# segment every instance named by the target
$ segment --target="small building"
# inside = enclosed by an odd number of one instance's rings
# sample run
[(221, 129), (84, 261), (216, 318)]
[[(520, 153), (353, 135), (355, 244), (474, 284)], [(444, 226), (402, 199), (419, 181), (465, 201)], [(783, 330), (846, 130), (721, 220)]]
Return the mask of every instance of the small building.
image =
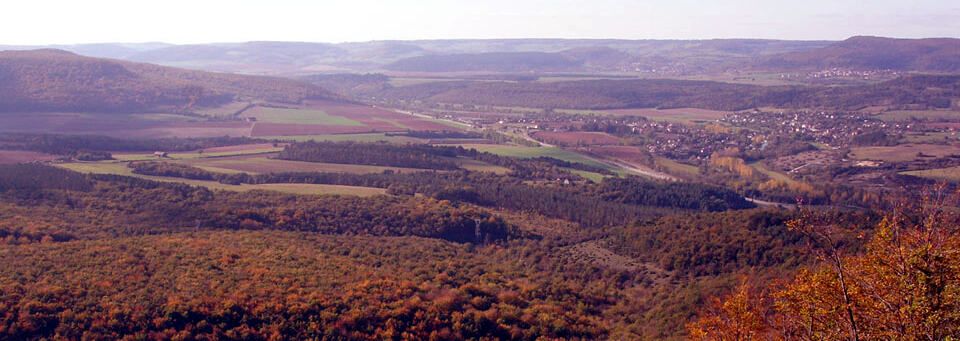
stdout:
[(168, 153), (167, 152), (157, 151), (155, 153), (154, 151), (154, 156), (158, 158), (166, 158), (168, 157)]

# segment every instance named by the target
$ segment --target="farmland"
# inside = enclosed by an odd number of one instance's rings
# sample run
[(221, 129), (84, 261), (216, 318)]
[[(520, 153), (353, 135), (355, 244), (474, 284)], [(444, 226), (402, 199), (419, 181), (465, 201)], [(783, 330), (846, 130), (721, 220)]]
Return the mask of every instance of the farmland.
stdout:
[(854, 159), (893, 162), (901, 162), (910, 161), (927, 158), (944, 157), (952, 155), (960, 154), (960, 147), (949, 145), (921, 144), (902, 144), (904, 145), (877, 147), (866, 147), (852, 148), (851, 155)]
[(475, 149), (482, 152), (487, 152), (499, 155), (511, 157), (524, 158), (549, 157), (570, 162), (576, 162), (598, 167), (610, 169), (613, 167), (597, 160), (575, 152), (556, 147), (530, 147), (522, 146), (500, 145), (470, 144), (460, 145), (469, 149)]
[(250, 135), (259, 137), (266, 136), (296, 136), (311, 135), (398, 132), (410, 130), (448, 130), (455, 129), (448, 125), (405, 114), (370, 106), (347, 103), (324, 101), (318, 101), (309, 103), (301, 108), (280, 109), (274, 108), (256, 108), (251, 110), (251, 115), (257, 118)]
[(309, 141), (345, 141), (368, 142), (380, 142), (405, 143), (424, 143), (428, 140), (398, 135), (388, 135), (384, 133), (358, 133), (356, 134), (328, 134), (306, 135), (270, 136), (262, 136), (261, 138), (300, 142)]
[(943, 168), (920, 170), (902, 172), (901, 174), (907, 175), (939, 181), (943, 181), (955, 183), (960, 182), (960, 167), (949, 167), (947, 168)]
[(413, 130), (458, 130), (462, 129), (445, 122), (364, 105), (342, 102), (318, 101), (301, 106), (272, 107), (255, 106), (245, 111), (239, 116), (226, 115), (208, 116), (208, 112), (202, 111), (194, 115), (167, 113), (138, 113), (132, 114), (69, 112), (31, 113), (0, 113), (0, 132), (102, 135), (126, 138), (140, 138), (247, 136), (267, 137), (340, 134), (356, 134), (394, 132)]
[(0, 150), (0, 164), (11, 164), (41, 161), (50, 161), (55, 159), (58, 157), (50, 154), (27, 151), (5, 150)]
[(254, 174), (289, 172), (327, 172), (361, 174), (376, 173), (381, 173), (385, 171), (406, 172), (423, 171), (421, 169), (394, 167), (386, 167), (363, 165), (341, 164), (294, 161), (274, 159), (264, 156), (237, 156), (233, 157), (187, 159), (181, 162), (189, 165), (216, 172), (242, 172)]
[(234, 185), (224, 184), (214, 181), (197, 180), (141, 175), (133, 173), (126, 163), (110, 162), (97, 162), (95, 163), (72, 163), (56, 164), (60, 167), (83, 173), (120, 175), (137, 177), (145, 179), (163, 182), (171, 182), (203, 187), (215, 190), (222, 190), (238, 192), (261, 190), (278, 192), (290, 194), (311, 195), (339, 195), (370, 196), (386, 194), (384, 189), (367, 187), (315, 184), (248, 184)]
[(647, 109), (626, 109), (606, 110), (605, 113), (613, 115), (639, 116), (643, 116), (653, 120), (683, 123), (701, 123), (719, 120), (728, 112), (714, 110), (691, 108), (663, 109), (645, 108)]
[(884, 112), (875, 116), (877, 118), (886, 121), (897, 122), (901, 121), (922, 120), (928, 120), (932, 121), (943, 120), (955, 120), (960, 119), (960, 111), (952, 110), (894, 110), (890, 111)]
[(240, 117), (248, 117), (256, 119), (257, 122), (295, 124), (316, 125), (350, 126), (363, 126), (363, 123), (341, 116), (337, 116), (331, 115), (322, 110), (314, 109), (282, 108), (271, 107), (257, 106), (244, 112)]
[[(176, 152), (168, 154), (164, 159), (192, 159), (249, 155), (265, 154), (278, 152), (283, 149), (283, 144), (247, 144), (245, 145), (240, 145), (221, 147), (185, 152)], [(152, 153), (138, 152), (140, 153), (114, 153), (113, 157), (118, 160), (123, 161), (135, 161), (154, 160), (158, 157)]]
[(550, 144), (564, 146), (577, 146), (600, 145), (618, 144), (620, 140), (613, 136), (605, 133), (597, 132), (560, 132), (539, 131), (530, 135), (536, 139)]
[(0, 132), (36, 133), (77, 134), (103, 135), (127, 138), (199, 137), (238, 136), (249, 136), (251, 123), (236, 121), (208, 121), (187, 116), (168, 114), (109, 114), (87, 113), (0, 113)]

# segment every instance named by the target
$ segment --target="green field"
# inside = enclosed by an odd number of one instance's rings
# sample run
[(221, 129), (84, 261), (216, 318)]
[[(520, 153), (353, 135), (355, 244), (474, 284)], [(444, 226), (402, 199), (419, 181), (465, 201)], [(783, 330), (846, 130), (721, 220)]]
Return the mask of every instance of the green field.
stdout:
[(247, 184), (237, 185), (222, 184), (216, 181), (192, 180), (188, 179), (152, 176), (136, 174), (122, 162), (92, 162), (90, 163), (73, 163), (57, 164), (57, 166), (83, 173), (104, 174), (112, 174), (137, 177), (155, 181), (179, 183), (195, 186), (200, 186), (215, 190), (222, 190), (242, 192), (254, 190), (263, 190), (302, 195), (340, 195), (371, 196), (387, 194), (385, 189), (368, 187), (310, 184), (261, 184), (251, 185)]
[(873, 117), (886, 121), (908, 121), (913, 119), (930, 120), (942, 120), (940, 119), (953, 120), (960, 119), (960, 111), (950, 110), (902, 110), (898, 111), (891, 111), (882, 113)]
[(246, 111), (241, 115), (244, 117), (253, 117), (262, 122), (278, 123), (297, 124), (336, 125), (343, 126), (364, 126), (363, 123), (345, 117), (332, 115), (320, 110), (310, 109), (275, 108), (259, 106)]
[(615, 171), (620, 170), (617, 168), (589, 157), (575, 152), (556, 147), (530, 147), (522, 146), (500, 145), (470, 144), (459, 145), (469, 149), (476, 149), (482, 152), (488, 152), (494, 154), (511, 157), (524, 158), (549, 157), (570, 162), (575, 162), (598, 167)]
[(681, 163), (662, 157), (658, 157), (654, 160), (656, 165), (662, 167), (665, 172), (671, 175), (683, 178), (690, 179), (696, 178), (700, 174), (700, 170), (698, 167)]
[(945, 168), (922, 170), (910, 171), (902, 172), (901, 174), (936, 180), (938, 181), (955, 182), (953, 183), (960, 182), (960, 167), (948, 167), (950, 168)]
[(851, 149), (851, 158), (859, 160), (872, 160), (890, 162), (905, 162), (920, 159), (919, 155), (922, 154), (931, 157), (944, 157), (956, 154), (960, 154), (960, 147), (949, 145), (923, 144), (901, 144), (903, 145), (879, 147), (861, 147)]
[(406, 173), (412, 172), (429, 171), (425, 169), (349, 164), (326, 163), (283, 160), (254, 155), (243, 157), (213, 158), (193, 159), (183, 160), (178, 162), (210, 171), (225, 173), (238, 173), (243, 172), (253, 174), (295, 172), (329, 172), (359, 174), (382, 173), (387, 170)]
[(569, 171), (593, 182), (598, 183), (602, 182), (606, 176), (602, 174), (598, 173), (580, 170), (567, 168), (562, 169)]
[(933, 143), (935, 144), (949, 142), (954, 142), (958, 140), (957, 135), (949, 132), (925, 132), (921, 133), (908, 133), (903, 136), (902, 143)]
[(404, 143), (424, 143), (427, 141), (422, 139), (403, 136), (388, 136), (383, 133), (361, 133), (359, 134), (335, 134), (313, 135), (276, 136), (260, 137), (266, 139), (274, 139), (298, 142), (313, 141), (332, 141), (336, 142), (343, 141), (366, 142), (381, 142)]
[(759, 172), (765, 175), (771, 179), (779, 181), (788, 184), (792, 186), (800, 186), (804, 184), (796, 180), (786, 174), (767, 168), (763, 163), (759, 162), (756, 162), (749, 165)]
[[(208, 152), (200, 153), (196, 151), (169, 153), (167, 157), (159, 160), (179, 160), (206, 158), (224, 157), (273, 153), (281, 151), (283, 147), (263, 147), (261, 148), (220, 152)], [(152, 153), (113, 153), (113, 158), (120, 161), (140, 161), (157, 160), (159, 159)]]

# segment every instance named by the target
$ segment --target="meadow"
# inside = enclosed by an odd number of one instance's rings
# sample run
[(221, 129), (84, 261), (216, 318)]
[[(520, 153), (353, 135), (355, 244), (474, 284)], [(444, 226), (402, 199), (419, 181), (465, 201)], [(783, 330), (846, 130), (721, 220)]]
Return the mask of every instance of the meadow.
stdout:
[(960, 147), (949, 145), (923, 144), (903, 144), (895, 146), (871, 147), (859, 147), (851, 149), (851, 158), (859, 160), (869, 160), (891, 162), (904, 162), (933, 157), (944, 157), (952, 155), (960, 154)]
[(895, 110), (881, 113), (873, 117), (886, 121), (897, 122), (917, 120), (955, 120), (960, 119), (960, 111), (954, 110)]
[(560, 132), (538, 131), (530, 135), (540, 141), (555, 145), (568, 146), (603, 145), (612, 145), (619, 144), (620, 139), (607, 133), (599, 132)]
[(54, 155), (43, 153), (28, 151), (4, 150), (0, 150), (0, 164), (11, 164), (44, 161), (51, 161), (57, 159), (58, 157)]
[(214, 190), (222, 190), (238, 192), (245, 192), (255, 190), (271, 191), (289, 194), (308, 195), (345, 195), (366, 197), (386, 194), (385, 189), (368, 187), (316, 184), (244, 184), (236, 185), (224, 184), (216, 181), (196, 180), (178, 178), (142, 175), (133, 173), (125, 162), (78, 162), (72, 163), (55, 164), (56, 166), (82, 173), (97, 174), (107, 174), (129, 176), (163, 182), (181, 183), (193, 186), (203, 187)]
[(960, 167), (949, 167), (947, 168), (943, 168), (920, 170), (901, 172), (900, 174), (935, 180), (938, 181), (943, 181), (955, 183), (960, 182)]
[(716, 121), (724, 117), (728, 112), (722, 111), (693, 108), (659, 109), (651, 108), (645, 108), (641, 109), (624, 109), (608, 110), (604, 111), (606, 114), (626, 116), (641, 116), (658, 121), (664, 121), (688, 124), (702, 123)]

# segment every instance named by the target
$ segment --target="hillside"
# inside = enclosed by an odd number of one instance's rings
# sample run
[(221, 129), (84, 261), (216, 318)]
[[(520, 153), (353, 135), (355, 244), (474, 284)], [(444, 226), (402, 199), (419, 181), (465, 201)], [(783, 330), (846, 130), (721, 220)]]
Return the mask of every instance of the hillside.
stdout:
[(442, 55), (431, 55), (408, 58), (386, 65), (386, 69), (394, 71), (444, 72), (485, 71), (508, 72), (553, 71), (573, 70), (581, 66), (581, 63), (557, 53), (533, 52), (498, 52), (496, 53), (462, 54)]
[(71, 111), (124, 112), (160, 110), (188, 110), (196, 107), (215, 106), (238, 100), (261, 100), (286, 103), (297, 103), (305, 99), (334, 97), (329, 92), (313, 85), (287, 79), (202, 72), (152, 65), (86, 57), (59, 50), (33, 50), (29, 51), (5, 51), (0, 53), (0, 112)]
[(552, 82), (436, 82), (389, 88), (365, 95), (391, 101), (422, 101), (430, 103), (452, 103), (514, 107), (591, 109), (692, 107), (719, 110), (740, 110), (759, 107), (857, 109), (868, 106), (887, 106), (895, 108), (950, 108), (960, 97), (960, 76), (911, 75), (872, 85), (837, 87), (815, 86), (764, 86), (705, 81), (657, 79), (603, 80)]
[[(388, 65), (412, 58), (424, 57), (430, 59), (453, 55), (466, 55), (487, 59), (504, 54), (522, 64), (540, 65), (545, 54), (551, 54), (550, 58), (572, 59), (572, 65), (564, 64), (566, 71), (643, 72), (682, 74), (721, 70), (748, 63), (754, 58), (826, 47), (832, 42), (824, 41), (799, 41), (748, 39), (679, 40), (566, 39), (447, 39), (442, 40), (377, 41), (330, 44), (297, 42), (260, 42), (175, 45), (154, 43), (144, 44), (92, 44), (45, 46), (89, 56), (105, 57), (201, 70), (252, 74), (298, 76), (323, 72), (368, 72), (386, 70)], [(0, 50), (37, 48), (20, 46), (0, 46)], [(470, 69), (459, 65), (456, 69)]]
[(810, 70), (830, 68), (841, 68), (863, 70), (885, 69), (903, 71), (940, 72), (960, 72), (960, 39), (942, 38), (920, 39), (900, 39), (858, 36), (817, 49), (785, 53), (761, 59), (756, 67), (778, 70)]

